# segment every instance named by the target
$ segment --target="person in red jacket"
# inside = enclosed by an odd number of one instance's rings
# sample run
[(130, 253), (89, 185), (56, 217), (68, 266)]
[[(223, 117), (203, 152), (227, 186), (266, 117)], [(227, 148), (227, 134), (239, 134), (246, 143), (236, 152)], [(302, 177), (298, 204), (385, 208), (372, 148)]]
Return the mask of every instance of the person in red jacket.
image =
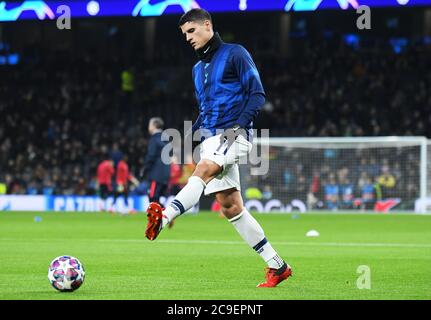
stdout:
[(104, 205), (105, 201), (109, 195), (112, 191), (112, 178), (114, 174), (114, 164), (112, 159), (106, 159), (99, 164), (97, 170), (97, 175), (98, 187), (99, 195), (103, 201), (102, 201), (99, 208), (103, 211), (105, 210)]
[[(128, 159), (125, 157), (119, 161), (116, 168), (116, 188), (114, 192), (114, 200), (112, 204), (112, 207), (110, 211), (112, 211), (117, 199), (120, 195), (124, 196), (126, 206), (128, 207), (128, 182), (131, 181), (135, 186), (139, 186), (139, 181), (130, 173), (128, 165), (126, 161)], [(128, 213), (133, 213), (136, 211), (133, 209)]]
[(182, 175), (182, 168), (180, 164), (178, 162), (178, 158), (174, 155), (171, 159), (170, 173), (170, 177), (168, 185), (168, 194), (171, 195), (176, 195), (181, 189), (180, 184), (179, 182)]

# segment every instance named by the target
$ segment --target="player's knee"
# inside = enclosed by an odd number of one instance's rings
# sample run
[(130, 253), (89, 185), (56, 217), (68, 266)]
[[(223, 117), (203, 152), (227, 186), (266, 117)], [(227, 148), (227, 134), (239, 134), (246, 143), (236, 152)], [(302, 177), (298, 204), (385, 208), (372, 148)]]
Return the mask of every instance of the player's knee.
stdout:
[(231, 219), (233, 218), (242, 212), (243, 209), (241, 205), (239, 204), (234, 203), (231, 203), (227, 204), (221, 204), (221, 210), (223, 214), (226, 218)]
[(201, 160), (197, 165), (195, 171), (194, 170), (194, 175), (198, 176), (207, 183), (207, 180), (212, 178), (216, 176), (221, 170), (221, 169), (218, 165), (211, 161), (205, 160)]

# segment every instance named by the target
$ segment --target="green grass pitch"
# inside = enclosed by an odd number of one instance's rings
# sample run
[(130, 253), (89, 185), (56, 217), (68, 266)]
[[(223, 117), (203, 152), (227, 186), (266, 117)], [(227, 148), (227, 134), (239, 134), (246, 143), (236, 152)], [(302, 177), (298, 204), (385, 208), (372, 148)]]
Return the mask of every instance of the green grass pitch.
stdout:
[[(292, 265), (294, 275), (278, 287), (261, 289), (254, 287), (264, 279), (263, 269), (265, 265), (259, 256), (245, 244), (231, 225), (214, 213), (202, 212), (197, 215), (186, 215), (178, 219), (172, 229), (164, 230), (156, 241), (150, 242), (143, 237), (147, 218), (142, 213), (132, 216), (114, 216), (107, 213), (59, 213), (0, 212), (0, 299), (87, 299), (167, 299), (264, 299), (277, 300), (312, 299), (431, 299), (431, 216), (400, 214), (381, 215), (367, 214), (302, 214), (298, 217), (291, 214), (255, 214), (264, 229), (267, 237), (279, 254)], [(86, 270), (86, 279), (81, 288), (73, 293), (61, 293), (54, 290), (48, 282), (47, 273), (49, 262), (58, 255), (73, 255), (80, 259)], [(357, 279), (362, 275), (356, 271), (360, 265), (369, 266), (371, 289), (357, 289)], [(307, 238), (304, 234), (311, 229), (319, 230), (321, 237)], [(35, 215), (43, 219), (35, 223)]]

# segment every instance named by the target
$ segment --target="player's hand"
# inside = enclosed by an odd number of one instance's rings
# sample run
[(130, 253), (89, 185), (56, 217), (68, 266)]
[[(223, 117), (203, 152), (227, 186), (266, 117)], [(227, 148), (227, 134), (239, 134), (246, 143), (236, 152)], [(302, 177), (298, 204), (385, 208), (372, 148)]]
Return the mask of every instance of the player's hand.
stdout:
[(227, 141), (229, 143), (227, 144), (232, 144), (237, 138), (240, 134), (242, 130), (240, 126), (239, 125), (235, 125), (234, 127), (223, 130), (225, 131), (221, 134), (220, 138), (220, 142), (223, 143)]

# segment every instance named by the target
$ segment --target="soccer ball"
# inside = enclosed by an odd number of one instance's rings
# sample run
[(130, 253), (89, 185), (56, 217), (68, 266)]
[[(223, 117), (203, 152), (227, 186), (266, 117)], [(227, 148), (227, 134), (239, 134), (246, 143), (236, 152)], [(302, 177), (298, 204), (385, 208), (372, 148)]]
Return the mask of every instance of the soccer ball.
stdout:
[(48, 278), (52, 286), (57, 290), (64, 292), (69, 292), (73, 291), (77, 289), (81, 286), (84, 281), (85, 277), (85, 271), (83, 266), (77, 258), (70, 256), (60, 256), (54, 259), (49, 266), (48, 274)]

